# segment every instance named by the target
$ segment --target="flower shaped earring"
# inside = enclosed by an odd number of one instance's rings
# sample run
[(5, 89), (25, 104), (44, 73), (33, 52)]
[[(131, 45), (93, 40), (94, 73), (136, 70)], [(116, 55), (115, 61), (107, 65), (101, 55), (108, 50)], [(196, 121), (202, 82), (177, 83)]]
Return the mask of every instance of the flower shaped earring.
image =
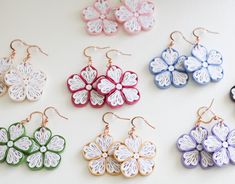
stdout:
[(114, 142), (112, 137), (109, 133), (110, 127), (109, 129), (109, 124), (105, 119), (106, 116), (111, 114), (112, 115), (119, 119), (126, 120), (130, 120), (126, 118), (122, 118), (111, 112), (108, 112), (103, 115), (102, 119), (105, 125), (103, 133), (102, 133), (96, 137), (95, 141), (91, 142), (84, 146), (82, 151), (83, 153), (84, 158), (89, 161), (88, 167), (91, 174), (96, 175), (98, 176), (103, 175), (107, 172), (109, 174), (114, 175), (118, 175), (121, 173), (120, 170), (120, 165), (114, 158), (113, 153), (114, 155), (114, 151), (120, 144), (120, 142)]
[(30, 101), (35, 101), (39, 100), (42, 95), (44, 86), (47, 78), (46, 77), (45, 73), (39, 70), (34, 70), (31, 63), (28, 61), (31, 57), (30, 49), (35, 48), (36, 48), (42, 53), (45, 55), (48, 55), (42, 51), (39, 46), (33, 45), (32, 45), (27, 48), (27, 55), (21, 63), (15, 68), (10, 69), (5, 75), (4, 78), (6, 84), (9, 88), (8, 90), (8, 94), (11, 99), (16, 102), (21, 102), (27, 99)]
[(118, 24), (115, 19), (113, 11), (109, 4), (108, 0), (95, 0), (94, 4), (91, 6), (86, 7), (88, 8), (83, 9), (82, 13), (82, 17), (83, 19), (86, 23), (86, 29), (89, 34), (93, 35), (97, 35), (102, 33), (102, 32), (107, 35), (111, 35), (116, 33), (118, 30)]
[(98, 72), (92, 65), (92, 61), (91, 56), (87, 54), (87, 50), (92, 48), (97, 49), (106, 49), (110, 47), (102, 47), (104, 48), (91, 46), (84, 49), (84, 56), (88, 58), (88, 65), (82, 69), (80, 73), (78, 74), (74, 74), (69, 77), (67, 81), (67, 86), (69, 90), (72, 94), (71, 99), (73, 104), (77, 107), (82, 107), (89, 103), (93, 107), (99, 108), (103, 106), (105, 102), (105, 96), (101, 94), (98, 93), (95, 85), (97, 81), (99, 78)]
[(137, 88), (135, 88), (138, 82), (138, 77), (136, 73), (131, 71), (127, 71), (123, 73), (122, 69), (115, 65), (112, 65), (112, 59), (109, 54), (112, 52), (116, 52), (123, 55), (128, 55), (130, 54), (126, 54), (114, 49), (111, 50), (109, 50), (106, 54), (107, 59), (108, 57), (108, 63), (107, 68), (106, 75), (99, 78), (97, 82), (97, 91), (101, 94), (106, 96), (106, 104), (112, 108), (117, 108), (123, 106), (125, 103), (130, 105), (135, 103), (139, 101), (140, 97), (140, 94)]
[(173, 34), (178, 34), (186, 41), (191, 44), (193, 44), (185, 38), (182, 33), (178, 31), (173, 31), (170, 35), (171, 42), (170, 43), (167, 49), (166, 49), (162, 52), (161, 57), (156, 57), (151, 60), (149, 64), (149, 69), (151, 73), (155, 76), (154, 81), (154, 82), (158, 88), (163, 89), (169, 88), (172, 85), (177, 88), (184, 87), (188, 82), (189, 77), (184, 67), (184, 61), (188, 58), (185, 56), (180, 56), (178, 52), (174, 49), (172, 47), (174, 46), (175, 40), (173, 36), (175, 35)]
[(196, 43), (193, 48), (191, 54), (191, 56), (187, 57), (187, 58), (184, 63), (185, 69), (189, 72), (191, 72), (196, 83), (203, 85), (207, 84), (210, 82), (216, 82), (220, 81), (223, 77), (224, 73), (223, 69), (221, 65), (223, 61), (223, 59), (221, 53), (215, 50), (212, 50), (208, 52), (206, 48), (199, 43), (200, 39), (200, 37), (198, 33), (198, 31), (205, 31), (205, 32), (217, 34), (216, 32), (213, 32), (206, 29), (200, 27), (193, 30), (193, 34), (196, 38)]
[(120, 144), (116, 150), (114, 152), (114, 156), (119, 163), (121, 164), (120, 169), (122, 173), (124, 176), (129, 178), (134, 177), (139, 173), (144, 176), (149, 175), (151, 174), (155, 166), (155, 162), (153, 160), (156, 154), (156, 148), (155, 144), (149, 141), (147, 141), (143, 143), (141, 138), (135, 134), (135, 127), (136, 129), (134, 122), (136, 119), (142, 119), (148, 125), (153, 128), (156, 128), (151, 125), (142, 117), (136, 116), (138, 117), (134, 117), (131, 121), (132, 127), (130, 131), (129, 132), (129, 136), (125, 139), (124, 143)]

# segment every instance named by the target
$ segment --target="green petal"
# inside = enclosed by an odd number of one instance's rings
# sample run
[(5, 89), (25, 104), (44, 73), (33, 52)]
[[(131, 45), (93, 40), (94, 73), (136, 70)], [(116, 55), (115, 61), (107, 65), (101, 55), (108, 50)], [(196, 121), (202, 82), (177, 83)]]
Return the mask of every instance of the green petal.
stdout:
[(10, 140), (14, 141), (25, 135), (25, 128), (23, 124), (19, 123), (14, 123), (16, 124), (12, 124), (9, 128), (8, 130), (9, 134)]
[(34, 139), (30, 139), (32, 140), (32, 147), (30, 151), (29, 150), (29, 154), (31, 154), (39, 151), (40, 149), (40, 145), (37, 143), (36, 142)]
[(26, 159), (28, 167), (33, 170), (39, 170), (43, 168), (43, 165), (44, 157), (43, 153), (39, 152), (34, 152), (36, 153), (30, 154), (31, 155), (27, 156), (27, 159)]
[(17, 150), (13, 147), (9, 148), (9, 149), (7, 153), (6, 160), (7, 164), (11, 165), (15, 165), (15, 166), (20, 164), (23, 160), (24, 158), (24, 154), (21, 152)]
[(49, 151), (48, 150), (45, 154), (44, 161), (44, 167), (48, 169), (53, 169), (57, 167), (60, 163), (61, 159), (61, 156), (59, 154)]
[(41, 127), (37, 129), (34, 133), (34, 138), (37, 143), (42, 146), (46, 145), (49, 141), (51, 137), (52, 133), (51, 133), (50, 129), (49, 129), (45, 127)]
[(6, 145), (0, 145), (0, 162), (1, 162), (5, 161), (6, 155), (8, 148)]
[(65, 139), (61, 136), (60, 135), (56, 135), (52, 137), (47, 145), (47, 149), (53, 152), (57, 152), (58, 153), (63, 151), (65, 147), (66, 143)]
[(8, 138), (8, 133), (6, 129), (4, 128), (0, 128), (0, 146), (2, 144), (6, 144), (7, 143), (9, 139)]
[(14, 142), (14, 147), (18, 150), (24, 152), (29, 152), (31, 149), (33, 144), (31, 139), (29, 137), (25, 136), (20, 138)]

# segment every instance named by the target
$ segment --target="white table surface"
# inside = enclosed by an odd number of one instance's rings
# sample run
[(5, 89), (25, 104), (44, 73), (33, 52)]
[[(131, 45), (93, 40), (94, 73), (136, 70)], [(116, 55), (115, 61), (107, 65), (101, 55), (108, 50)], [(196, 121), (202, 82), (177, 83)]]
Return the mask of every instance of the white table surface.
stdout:
[[(11, 167), (4, 163), (0, 165), (0, 182), (6, 184), (19, 183), (32, 183), (36, 184), (49, 183), (94, 183), (98, 184), (139, 183), (151, 184), (155, 183), (162, 184), (179, 183), (184, 184), (188, 183), (195, 184), (212, 183), (217, 184), (222, 183), (232, 183), (235, 171), (235, 166), (229, 165), (221, 169), (217, 168), (206, 170), (199, 168), (189, 170), (181, 166), (180, 155), (175, 145), (176, 140), (181, 134), (186, 133), (191, 129), (196, 118), (195, 114), (198, 107), (209, 104), (211, 100), (215, 97), (214, 111), (224, 118), (231, 127), (235, 127), (235, 104), (231, 102), (228, 96), (229, 90), (235, 83), (234, 71), (235, 67), (234, 55), (235, 49), (235, 24), (234, 20), (235, 14), (235, 1), (231, 0), (156, 0), (157, 10), (157, 19), (156, 26), (151, 31), (134, 36), (129, 36), (122, 30), (115, 36), (110, 37), (102, 36), (91, 37), (84, 32), (84, 25), (80, 18), (80, 10), (94, 1), (92, 0), (43, 0), (39, 1), (33, 0), (0, 0), (0, 53), (2, 57), (9, 54), (9, 42), (16, 38), (20, 38), (30, 43), (37, 44), (48, 53), (48, 58), (38, 53), (33, 54), (32, 63), (48, 74), (48, 82), (42, 99), (34, 103), (25, 102), (17, 103), (12, 102), (7, 95), (0, 99), (0, 126), (7, 127), (11, 124), (25, 118), (32, 111), (41, 110), (47, 106), (55, 106), (60, 112), (68, 117), (69, 121), (61, 119), (51, 112), (48, 126), (53, 132), (64, 136), (67, 141), (67, 147), (62, 156), (62, 162), (58, 169), (51, 171), (42, 170), (35, 172), (30, 171), (25, 164), (18, 167)], [(141, 115), (158, 128), (154, 131), (143, 124), (138, 124), (137, 131), (142, 138), (156, 143), (157, 147), (156, 167), (151, 176), (132, 179), (127, 179), (121, 176), (116, 177), (107, 175), (100, 177), (91, 176), (87, 169), (87, 163), (81, 155), (81, 149), (83, 145), (94, 139), (96, 135), (100, 133), (103, 127), (101, 119), (103, 113), (110, 110), (109, 108), (93, 109), (88, 106), (80, 109), (73, 107), (70, 101), (70, 95), (65, 84), (67, 78), (70, 74), (79, 72), (82, 67), (86, 65), (86, 61), (82, 54), (83, 48), (90, 45), (109, 46), (132, 54), (132, 57), (124, 57), (114, 58), (114, 63), (126, 70), (136, 71), (139, 75), (139, 88), (141, 92), (142, 98), (138, 104), (121, 108), (113, 111), (122, 116), (132, 116)], [(188, 86), (182, 89), (171, 88), (166, 90), (158, 90), (153, 83), (153, 77), (149, 72), (147, 68), (149, 61), (155, 56), (159, 55), (169, 42), (168, 35), (175, 30), (181, 30), (188, 38), (193, 39), (191, 32), (194, 28), (200, 26), (220, 32), (220, 35), (204, 34), (201, 41), (209, 49), (216, 49), (223, 53), (225, 75), (223, 80), (216, 84), (212, 84), (202, 87), (195, 85), (191, 80)], [(111, 132), (118, 141), (124, 139), (130, 126), (126, 123), (117, 120), (111, 122)], [(105, 72), (105, 59), (102, 52), (96, 52), (95, 57), (95, 65), (101, 72)], [(188, 55), (192, 46), (180, 39), (176, 42), (176, 48), (180, 53)], [(40, 117), (36, 117), (26, 128), (30, 134), (39, 125)], [(18, 54), (18, 62), (22, 59), (24, 53), (22, 49)], [(113, 0), (114, 4), (119, 2)]]

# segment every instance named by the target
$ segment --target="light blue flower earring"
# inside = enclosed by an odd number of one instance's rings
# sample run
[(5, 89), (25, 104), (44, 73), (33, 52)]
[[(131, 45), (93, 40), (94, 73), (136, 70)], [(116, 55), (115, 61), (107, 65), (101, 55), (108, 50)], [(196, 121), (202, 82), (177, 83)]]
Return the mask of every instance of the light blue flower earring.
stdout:
[(189, 41), (188, 41), (180, 31), (175, 31), (170, 34), (170, 37), (171, 41), (169, 45), (162, 53), (160, 57), (156, 57), (151, 60), (149, 64), (149, 68), (150, 72), (154, 75), (154, 81), (157, 87), (161, 89), (165, 89), (171, 86), (172, 85), (177, 88), (180, 88), (185, 86), (188, 82), (189, 77), (184, 67), (184, 61), (188, 58), (185, 56), (180, 56), (178, 52), (174, 49), (171, 47), (173, 47), (175, 43), (174, 34), (178, 34), (186, 41), (191, 44), (193, 44)]
[(223, 69), (221, 65), (223, 61), (223, 59), (221, 53), (215, 50), (211, 50), (208, 52), (206, 48), (198, 42), (200, 42), (199, 30), (200, 31), (204, 31), (208, 33), (218, 34), (217, 32), (213, 32), (208, 30), (200, 27), (193, 30), (193, 34), (196, 38), (196, 42), (192, 50), (191, 55), (184, 61), (184, 65), (187, 72), (191, 72), (193, 77), (194, 81), (201, 85), (204, 85), (209, 83), (210, 82), (216, 82), (220, 81), (223, 77), (224, 73)]

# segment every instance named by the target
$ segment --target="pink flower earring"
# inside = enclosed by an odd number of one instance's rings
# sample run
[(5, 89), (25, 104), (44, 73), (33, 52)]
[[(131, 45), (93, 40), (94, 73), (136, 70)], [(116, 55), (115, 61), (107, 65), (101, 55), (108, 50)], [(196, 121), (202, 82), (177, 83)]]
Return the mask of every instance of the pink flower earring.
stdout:
[(97, 35), (102, 33), (102, 32), (106, 35), (110, 35), (115, 34), (118, 30), (118, 24), (115, 19), (112, 8), (110, 6), (108, 0), (96, 0), (92, 6), (89, 6), (82, 10), (82, 17), (83, 19), (86, 23), (86, 29), (89, 34), (93, 35)]

